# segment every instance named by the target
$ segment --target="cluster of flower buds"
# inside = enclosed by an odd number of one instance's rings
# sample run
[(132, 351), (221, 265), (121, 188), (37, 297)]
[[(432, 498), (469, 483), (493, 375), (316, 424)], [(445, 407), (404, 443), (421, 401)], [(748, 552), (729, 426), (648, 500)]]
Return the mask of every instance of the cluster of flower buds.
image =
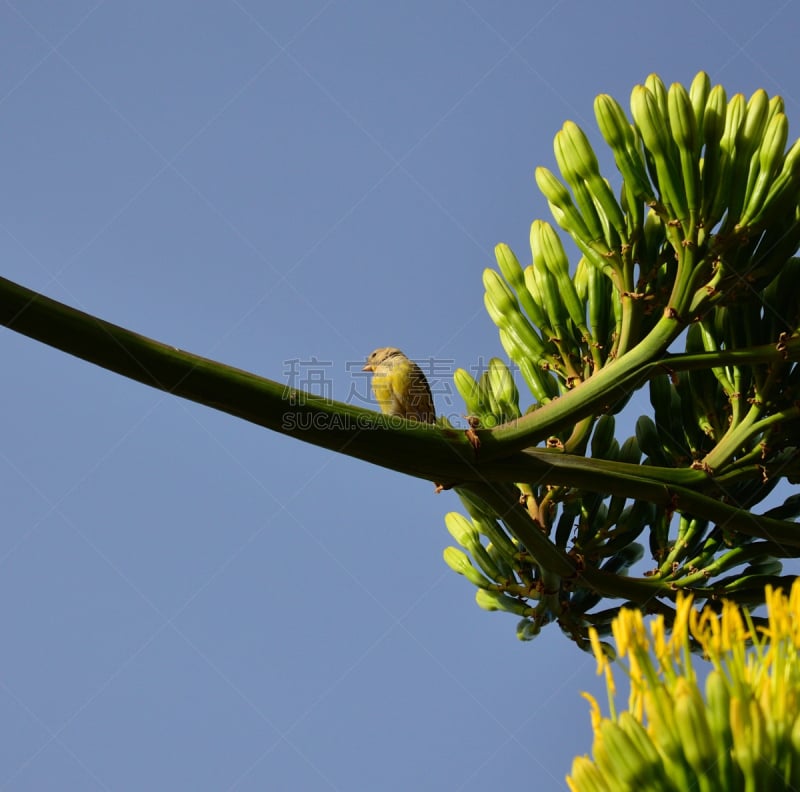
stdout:
[[(679, 590), (690, 590), (700, 600), (727, 595), (755, 605), (763, 598), (763, 584), (781, 572), (781, 558), (800, 556), (800, 540), (789, 533), (800, 510), (796, 497), (753, 520), (753, 530), (743, 533), (727, 524), (731, 507), (752, 510), (781, 480), (800, 481), (800, 261), (794, 256), (800, 243), (800, 140), (787, 148), (788, 124), (782, 99), (758, 90), (749, 98), (728, 95), (701, 71), (688, 88), (676, 83), (667, 88), (656, 74), (632, 90), (629, 116), (612, 96), (598, 95), (594, 108), (600, 134), (610, 148), (618, 172), (612, 182), (601, 174), (597, 156), (585, 132), (568, 120), (556, 134), (553, 147), (559, 175), (541, 166), (535, 176), (555, 221), (580, 252), (573, 267), (557, 230), (539, 219), (530, 228), (531, 263), (524, 266), (506, 244), (496, 246), (497, 268), (484, 271), (485, 305), (504, 348), (530, 390), (534, 403), (522, 411), (512, 373), (496, 358), (478, 382), (461, 369), (454, 381), (477, 425), (501, 431), (511, 423), (535, 422), (546, 451), (581, 457), (608, 481), (607, 487), (521, 476), (516, 488), (532, 526), (575, 562), (573, 579), (555, 578), (499, 511), (460, 491), (472, 519), (449, 515), (446, 524), (460, 546), (446, 551), (447, 563), (477, 586), (480, 606), (521, 615), (520, 638), (535, 636), (542, 624), (553, 620), (585, 648), (590, 624), (607, 633), (618, 606), (592, 612), (604, 597), (584, 570), (625, 577), (648, 546), (654, 563), (628, 591), (673, 600)], [(634, 436), (617, 438), (614, 417), (640, 388), (653, 410), (637, 419)], [(661, 497), (686, 482), (709, 503), (697, 513)], [(622, 479), (634, 482), (625, 492), (611, 484)], [(656, 482), (660, 501), (645, 487)], [(555, 416), (548, 434), (547, 416)]]

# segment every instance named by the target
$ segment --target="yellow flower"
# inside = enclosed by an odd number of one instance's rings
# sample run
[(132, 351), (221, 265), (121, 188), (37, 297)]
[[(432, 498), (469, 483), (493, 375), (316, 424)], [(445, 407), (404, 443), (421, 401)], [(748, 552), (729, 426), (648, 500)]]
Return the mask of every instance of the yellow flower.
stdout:
[[(639, 613), (622, 610), (612, 626), (618, 653), (631, 685), (630, 710), (617, 713), (614, 703), (614, 681), (597, 638), (591, 640), (598, 660), (598, 673), (606, 674), (611, 716), (602, 718), (597, 703), (590, 698), (594, 737), (593, 758), (577, 757), (567, 784), (576, 792), (600, 789), (697, 790), (701, 792), (755, 791), (763, 789), (786, 790), (800, 789), (800, 578), (794, 582), (790, 593), (767, 586), (765, 599), (768, 615), (765, 626), (755, 627), (758, 620), (732, 602), (723, 601), (721, 612), (693, 610), (691, 597), (679, 595), (671, 631), (662, 614), (651, 622), (649, 636)], [(690, 647), (699, 648), (715, 668), (707, 675), (704, 697), (697, 680)], [(617, 739), (622, 726), (631, 740)]]
[(429, 385), (420, 367), (398, 349), (391, 347), (375, 349), (368, 357), (364, 370), (373, 372), (372, 388), (377, 401), (383, 413), (430, 423), (435, 421), (434, 405)]

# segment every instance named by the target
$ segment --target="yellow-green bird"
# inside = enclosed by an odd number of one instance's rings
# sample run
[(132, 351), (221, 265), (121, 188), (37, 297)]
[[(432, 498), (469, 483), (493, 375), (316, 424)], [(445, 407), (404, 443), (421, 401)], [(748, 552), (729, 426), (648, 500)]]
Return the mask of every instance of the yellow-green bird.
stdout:
[(430, 387), (420, 367), (398, 349), (391, 346), (375, 349), (368, 357), (363, 370), (373, 372), (372, 385), (373, 392), (382, 412), (388, 415), (404, 417), (430, 423), (435, 423), (435, 412)]

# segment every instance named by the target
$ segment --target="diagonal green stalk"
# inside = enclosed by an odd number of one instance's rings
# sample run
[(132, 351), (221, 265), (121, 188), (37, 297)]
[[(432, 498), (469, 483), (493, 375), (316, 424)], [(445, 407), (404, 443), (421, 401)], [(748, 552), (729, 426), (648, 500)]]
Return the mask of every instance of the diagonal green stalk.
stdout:
[(584, 569), (581, 565), (553, 543), (549, 538), (535, 527), (518, 503), (511, 500), (492, 484), (473, 485), (470, 490), (486, 502), (503, 520), (515, 536), (547, 572), (543, 581), (544, 587), (549, 590), (558, 590), (557, 577), (580, 580), (604, 596), (628, 599), (643, 604), (658, 596), (674, 597), (671, 590), (662, 583), (640, 578), (629, 578), (588, 568)]
[(214, 408), (267, 428), (322, 447), (431, 481), (440, 476), (450, 479), (475, 476), (472, 449), (462, 432), (442, 430), (432, 425), (387, 418), (381, 414), (295, 390), (277, 382), (166, 345), (70, 307), (0, 277), (0, 323), (13, 330), (146, 385)]
[(772, 343), (738, 348), (695, 353), (681, 353), (665, 355), (663, 359), (649, 366), (649, 370), (662, 372), (666, 369), (676, 371), (697, 370), (728, 366), (748, 366), (796, 361), (800, 360), (800, 335), (795, 335), (782, 346)]
[[(607, 372), (614, 368), (625, 375), (626, 382), (641, 381), (659, 361), (646, 359), (644, 342), (616, 363), (609, 364), (580, 387), (568, 393), (544, 407), (520, 421), (491, 431), (480, 431), (482, 444), (477, 454), (462, 431), (388, 418), (381, 414), (307, 394), (253, 374), (176, 349), (97, 318), (0, 278), (0, 323), (16, 331), (126, 377), (319, 446), (413, 476), (446, 484), (508, 482), (524, 481), (569, 486), (601, 493), (642, 499), (671, 508), (682, 509), (748, 535), (763, 536), (792, 545), (800, 543), (796, 523), (757, 516), (720, 502), (712, 479), (702, 472), (610, 462), (534, 449), (515, 454), (515, 447), (527, 445), (533, 431), (550, 435), (555, 419), (573, 425), (579, 418), (563, 409), (563, 403), (587, 414), (579, 397), (585, 389), (593, 388), (595, 405), (617, 391)], [(668, 343), (673, 322), (661, 319), (662, 333), (647, 338), (651, 345)], [(627, 360), (638, 360), (645, 373), (628, 364), (619, 366)], [(563, 566), (563, 558), (553, 559), (556, 571)], [(698, 356), (686, 356), (689, 363), (696, 363)], [(548, 411), (551, 421), (538, 419)]]
[(763, 409), (762, 405), (754, 404), (738, 425), (732, 425), (730, 430), (721, 439), (703, 461), (712, 471), (729, 460), (752, 438), (775, 424), (786, 423), (800, 419), (800, 406), (794, 405), (760, 419)]
[[(551, 485), (562, 485), (595, 492), (651, 502), (666, 510), (690, 514), (713, 522), (728, 531), (737, 531), (747, 536), (759, 537), (792, 546), (800, 546), (800, 525), (793, 521), (776, 519), (754, 514), (745, 508), (719, 500), (725, 493), (718, 489), (713, 478), (698, 470), (661, 468), (557, 454), (540, 449), (531, 449), (480, 468), (496, 481), (511, 481), (513, 476), (529, 481), (537, 481), (537, 477)], [(760, 478), (763, 472), (754, 465), (753, 476)], [(553, 460), (548, 471), (542, 469), (548, 459)], [(670, 472), (676, 483), (671, 483), (668, 479)]]
[[(718, 367), (735, 365), (742, 366), (800, 360), (800, 335), (794, 336), (781, 345), (769, 344), (703, 353), (691, 353), (663, 354), (663, 348), (648, 355), (643, 345), (659, 343), (666, 336), (666, 347), (673, 340), (669, 335), (660, 331), (654, 340), (654, 335), (663, 322), (668, 326), (674, 319), (664, 317), (641, 343), (619, 359), (608, 364), (577, 387), (522, 418), (495, 428), (488, 440), (485, 433), (480, 433), (485, 446), (498, 442), (488, 454), (484, 448), (483, 458), (498, 456), (510, 449), (516, 450), (535, 445), (556, 431), (572, 426), (579, 420), (592, 415), (622, 399), (649, 379), (666, 371), (681, 371), (707, 369), (713, 364)], [(675, 334), (682, 331), (682, 325)]]
[(627, 353), (608, 364), (578, 386), (526, 416), (494, 429), (481, 447), (480, 459), (492, 458), (535, 445), (556, 431), (571, 427), (579, 420), (589, 415), (605, 412), (615, 404), (627, 398), (648, 379), (647, 368), (650, 364), (659, 363), (666, 349), (684, 329), (684, 323), (668, 312), (658, 321), (649, 334)]

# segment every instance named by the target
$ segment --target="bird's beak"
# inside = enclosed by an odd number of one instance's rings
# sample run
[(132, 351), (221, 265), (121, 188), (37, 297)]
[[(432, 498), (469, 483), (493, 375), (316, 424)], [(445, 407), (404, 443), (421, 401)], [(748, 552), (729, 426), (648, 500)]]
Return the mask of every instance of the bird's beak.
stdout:
[(370, 364), (366, 364), (363, 368), (362, 371), (374, 371), (374, 367)]

